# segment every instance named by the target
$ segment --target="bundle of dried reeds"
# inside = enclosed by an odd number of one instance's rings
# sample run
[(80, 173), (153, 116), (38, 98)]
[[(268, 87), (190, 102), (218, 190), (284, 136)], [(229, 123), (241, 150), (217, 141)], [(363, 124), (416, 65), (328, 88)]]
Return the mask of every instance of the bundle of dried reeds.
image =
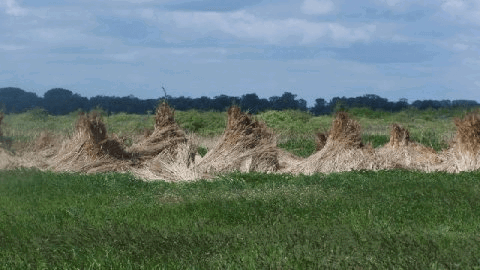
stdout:
[(136, 155), (126, 152), (120, 142), (114, 139), (108, 138), (106, 128), (99, 114), (94, 112), (89, 115), (80, 114), (75, 126), (76, 131), (73, 137), (65, 141), (52, 161), (52, 169), (61, 171), (66, 170), (70, 170), (80, 172), (126, 171), (131, 166), (136, 164)]
[(410, 135), (408, 130), (402, 127), (397, 124), (393, 124), (391, 130), (389, 143), (382, 147), (376, 150), (378, 163), (379, 161), (378, 167), (382, 169), (391, 169), (400, 168), (414, 170), (429, 171), (433, 171), (437, 170), (442, 161), (435, 150), (410, 140)]
[(299, 173), (310, 174), (317, 172), (321, 172), (325, 173), (366, 169), (376, 169), (375, 154), (371, 145), (364, 145), (361, 140), (361, 128), (357, 121), (350, 119), (346, 112), (338, 112), (333, 120), (332, 127), (328, 133), (328, 138), (324, 133), (322, 137), (317, 135), (317, 142), (326, 137), (326, 141), (323, 147), (317, 143), (319, 151), (307, 158), (297, 166), (287, 171), (297, 174)]
[(480, 169), (480, 111), (467, 113), (463, 119), (455, 118), (454, 120), (457, 130), (455, 136), (448, 149), (440, 154), (444, 160), (443, 170), (450, 172), (471, 171)]
[(161, 153), (168, 154), (175, 156), (177, 151), (178, 145), (187, 143), (186, 133), (181, 129), (175, 121), (174, 116), (175, 110), (171, 108), (168, 104), (164, 102), (156, 109), (155, 122), (153, 133), (146, 129), (144, 133), (145, 138), (127, 149), (129, 152), (136, 153), (143, 160), (151, 159)]
[(228, 111), (228, 120), (226, 129), (215, 147), (206, 154), (199, 163), (198, 166), (202, 172), (210, 172), (214, 173), (221, 172), (226, 172), (238, 170), (247, 172), (251, 171), (272, 172), (280, 170), (280, 164), (274, 134), (267, 128), (265, 124), (253, 119), (252, 115), (241, 112), (240, 108), (236, 106), (231, 106)]

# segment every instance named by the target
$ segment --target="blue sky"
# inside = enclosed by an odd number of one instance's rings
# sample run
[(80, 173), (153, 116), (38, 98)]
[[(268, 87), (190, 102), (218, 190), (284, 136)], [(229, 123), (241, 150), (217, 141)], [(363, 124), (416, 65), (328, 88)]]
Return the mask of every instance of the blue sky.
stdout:
[(223, 94), (237, 96), (255, 92), (261, 97), (279, 96), (284, 92), (291, 92), (306, 100), (311, 107), (315, 98), (352, 97), (368, 94), (376, 94), (394, 101), (405, 97), (411, 102), (417, 99), (470, 99), (480, 101), (480, 0), (288, 0), (283, 1), (259, 0), (228, 1), (214, 0), (200, 1), (138, 0), (0, 0), (0, 87), (17, 87), (42, 95), (51, 88), (62, 87), (86, 97), (99, 95), (116, 96), (133, 95), (143, 99), (162, 97), (161, 86), (165, 87), (170, 96), (211, 97)]

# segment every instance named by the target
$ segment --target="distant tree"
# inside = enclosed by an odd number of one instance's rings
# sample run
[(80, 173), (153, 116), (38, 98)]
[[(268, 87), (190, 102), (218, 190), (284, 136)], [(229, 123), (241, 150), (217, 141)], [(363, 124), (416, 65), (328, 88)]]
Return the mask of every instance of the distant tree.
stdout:
[(41, 100), (35, 93), (27, 92), (19, 88), (8, 87), (6, 88), (0, 88), (0, 104), (3, 104), (6, 113), (10, 113), (21, 112), (28, 110), (41, 105)]
[(43, 103), (43, 107), (51, 114), (58, 115), (62, 115), (67, 114), (76, 110), (80, 108), (84, 110), (87, 106), (87, 99), (77, 94), (73, 94), (72, 91), (66, 89), (60, 88), (55, 88), (48, 91), (44, 94)]
[(328, 104), (325, 99), (321, 98), (319, 98), (315, 100), (315, 104), (314, 105), (311, 109), (310, 111), (315, 115), (322, 115), (330, 113), (330, 108), (329, 110)]

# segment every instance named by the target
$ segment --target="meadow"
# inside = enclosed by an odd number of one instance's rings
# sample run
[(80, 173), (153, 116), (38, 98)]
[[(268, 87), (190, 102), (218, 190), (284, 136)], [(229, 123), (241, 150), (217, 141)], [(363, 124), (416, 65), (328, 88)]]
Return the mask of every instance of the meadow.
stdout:
[[(406, 170), (360, 171), (327, 174), (299, 175), (236, 172), (220, 175), (215, 179), (186, 182), (142, 181), (131, 174), (111, 173), (88, 174), (76, 173), (59, 173), (21, 168), (0, 172), (0, 269), (271, 269), (480, 269), (480, 171), (452, 174), (443, 172), (427, 173)], [(352, 108), (348, 113), (363, 126), (362, 141), (378, 147), (388, 142), (391, 124), (396, 123), (409, 128), (411, 139), (438, 150), (446, 149), (456, 130), (452, 118), (465, 116), (465, 110), (409, 110), (398, 113), (390, 113)], [(315, 133), (329, 130), (333, 116), (315, 117), (305, 112), (293, 111), (266, 111), (255, 116), (276, 132), (279, 147), (304, 158), (315, 152)], [(39, 133), (46, 130), (67, 136), (72, 134), (77, 113), (63, 116), (51, 116), (40, 110), (5, 116), (3, 130), (5, 137), (13, 140), (11, 151), (15, 152), (32, 143)], [(204, 155), (211, 147), (215, 137), (220, 136), (226, 125), (226, 113), (188, 111), (176, 113), (176, 120), (182, 128), (200, 139), (199, 152)], [(109, 132), (126, 138), (126, 144), (131, 144), (134, 136), (153, 126), (154, 121), (151, 115), (104, 114), (104, 121)]]

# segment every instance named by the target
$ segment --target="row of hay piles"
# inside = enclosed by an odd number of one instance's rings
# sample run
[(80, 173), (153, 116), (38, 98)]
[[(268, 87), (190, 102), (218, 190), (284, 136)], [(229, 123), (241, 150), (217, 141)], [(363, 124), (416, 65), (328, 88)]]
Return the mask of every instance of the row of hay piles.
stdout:
[(480, 116), (479, 111), (467, 113), (463, 119), (455, 118), (454, 120), (457, 130), (455, 136), (448, 149), (440, 154), (444, 162), (441, 169), (450, 172), (471, 171), (480, 169)]
[(78, 119), (75, 126), (75, 133), (72, 138), (64, 141), (58, 152), (52, 159), (50, 168), (56, 171), (71, 171), (91, 173), (95, 172), (118, 171), (126, 171), (132, 166), (136, 165), (136, 155), (126, 152), (120, 142), (115, 138), (108, 138), (106, 128), (99, 114), (93, 111), (91, 114), (81, 114)]
[(409, 131), (397, 124), (393, 124), (391, 130), (389, 143), (376, 150), (378, 156), (379, 168), (388, 169), (400, 168), (413, 170), (428, 171), (428, 172), (437, 170), (442, 161), (435, 150), (433, 149), (417, 143), (410, 140), (410, 136)]
[(198, 167), (201, 172), (208, 173), (217, 173), (235, 171), (239, 171), (248, 172), (252, 171), (267, 172), (273, 172), (278, 171), (281, 167), (279, 159), (279, 150), (276, 146), (274, 134), (268, 129), (265, 124), (254, 119), (251, 114), (242, 113), (238, 106), (231, 106), (228, 111), (228, 119), (227, 126), (222, 136), (215, 146), (199, 161)]
[(317, 152), (307, 158), (297, 166), (290, 169), (289, 172), (297, 174), (299, 173), (308, 174), (319, 172), (325, 173), (346, 171), (368, 169), (376, 169), (377, 167), (374, 149), (369, 145), (364, 145), (361, 140), (361, 128), (357, 121), (350, 119), (346, 112), (338, 112), (333, 122), (332, 127), (328, 133), (328, 137), (324, 134), (317, 135)]

